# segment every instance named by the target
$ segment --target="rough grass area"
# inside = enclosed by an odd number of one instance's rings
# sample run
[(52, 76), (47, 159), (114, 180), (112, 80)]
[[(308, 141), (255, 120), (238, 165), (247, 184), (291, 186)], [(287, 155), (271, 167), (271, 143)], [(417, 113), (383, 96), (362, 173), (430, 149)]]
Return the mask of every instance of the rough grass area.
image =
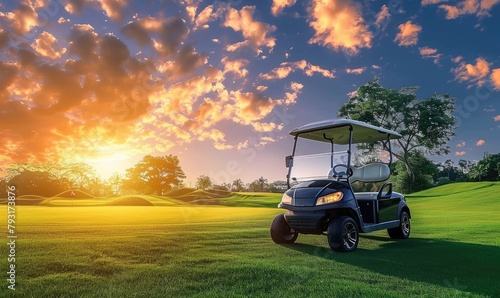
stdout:
[[(435, 197), (430, 190), (407, 197), (412, 213), (412, 232), (410, 239), (402, 241), (391, 240), (384, 231), (362, 235), (357, 251), (343, 254), (331, 251), (324, 236), (300, 235), (295, 245), (275, 245), (269, 237), (269, 226), (273, 216), (284, 211), (274, 208), (261, 208), (185, 205), (146, 207), (117, 206), (51, 208), (40, 206), (17, 206), (16, 223), (18, 235), (16, 250), (17, 283), (15, 296), (7, 290), (7, 282), (5, 278), (0, 281), (0, 297), (296, 297), (499, 297), (500, 251), (499, 184), (478, 183), (471, 185), (458, 184), (434, 189)], [(241, 203), (261, 200), (267, 202), (278, 197), (262, 194), (241, 194), (230, 199)], [(0, 268), (8, 268), (7, 258), (0, 258)], [(0, 251), (6, 257), (8, 248), (5, 244)], [(0, 212), (6, 213), (6, 206), (0, 206)]]

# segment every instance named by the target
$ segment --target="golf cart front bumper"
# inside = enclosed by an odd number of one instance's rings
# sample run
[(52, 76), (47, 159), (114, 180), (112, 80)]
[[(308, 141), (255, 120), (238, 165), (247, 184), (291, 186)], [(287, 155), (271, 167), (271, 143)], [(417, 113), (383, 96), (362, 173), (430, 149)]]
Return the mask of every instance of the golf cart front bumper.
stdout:
[(296, 212), (290, 211), (284, 214), (285, 219), (290, 227), (300, 233), (305, 234), (321, 234), (323, 231), (323, 224), (327, 217), (325, 211), (309, 212)]

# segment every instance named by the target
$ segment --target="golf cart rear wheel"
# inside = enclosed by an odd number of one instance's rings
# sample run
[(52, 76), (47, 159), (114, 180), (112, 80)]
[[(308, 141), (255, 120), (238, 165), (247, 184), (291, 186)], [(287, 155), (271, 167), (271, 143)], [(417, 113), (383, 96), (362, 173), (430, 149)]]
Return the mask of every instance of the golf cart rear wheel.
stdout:
[(350, 252), (354, 251), (357, 247), (359, 240), (359, 235), (358, 226), (355, 220), (348, 216), (342, 216), (332, 221), (329, 225), (327, 231), (327, 236), (329, 245), (331, 249), (337, 252)]
[(284, 217), (284, 214), (278, 214), (274, 219), (271, 225), (270, 231), (271, 237), (274, 242), (278, 244), (290, 244), (295, 242), (299, 234), (289, 226)]
[(400, 226), (393, 228), (391, 228), (387, 230), (390, 237), (390, 238), (395, 239), (405, 239), (409, 238), (410, 232), (410, 219), (409, 215), (406, 211), (402, 211), (400, 217)]

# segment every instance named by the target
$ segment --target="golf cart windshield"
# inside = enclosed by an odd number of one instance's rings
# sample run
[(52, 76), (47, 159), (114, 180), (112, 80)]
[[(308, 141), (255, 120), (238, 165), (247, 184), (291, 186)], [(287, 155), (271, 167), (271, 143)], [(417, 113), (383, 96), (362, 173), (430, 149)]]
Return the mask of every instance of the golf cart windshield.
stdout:
[[(308, 124), (295, 129), (289, 133), (295, 137), (294, 148), (292, 154), (287, 160), (291, 161), (286, 163), (289, 168), (288, 179), (289, 185), (304, 181), (327, 179), (345, 179), (349, 178), (351, 166), (359, 166), (363, 165), (363, 158), (358, 158), (353, 162), (354, 151), (352, 144), (363, 143), (385, 142), (386, 150), (390, 150), (390, 139), (401, 137), (398, 133), (385, 129), (354, 120), (342, 119), (334, 119)], [(375, 161), (380, 161), (385, 156), (382, 154), (375, 156)], [(389, 157), (389, 163), (391, 162), (390, 155), (386, 152), (385, 157)], [(369, 160), (365, 158), (364, 161)]]

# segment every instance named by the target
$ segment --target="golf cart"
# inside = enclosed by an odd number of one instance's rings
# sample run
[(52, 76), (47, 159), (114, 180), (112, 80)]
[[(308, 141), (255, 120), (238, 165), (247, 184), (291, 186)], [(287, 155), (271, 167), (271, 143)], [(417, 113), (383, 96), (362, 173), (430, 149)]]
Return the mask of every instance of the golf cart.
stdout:
[[(323, 234), (327, 236), (329, 245), (336, 252), (353, 252), (357, 247), (360, 233), (366, 233), (386, 229), (390, 237), (396, 239), (407, 239), (410, 234), (410, 210), (403, 195), (392, 191), (392, 183), (388, 182), (384, 183), (377, 192), (354, 192), (352, 184), (357, 181), (366, 183), (381, 182), (387, 180), (391, 174), (390, 167), (392, 160), (390, 141), (402, 137), (397, 132), (374, 126), (363, 122), (346, 119), (334, 119), (308, 124), (294, 129), (289, 133), (294, 136), (293, 154), (285, 158), (288, 169), (287, 181), (289, 189), (285, 192), (278, 207), (288, 210), (286, 213), (277, 215), (273, 220), (270, 230), (272, 240), (279, 244), (294, 243), (299, 234)], [(374, 144), (379, 141), (384, 149), (377, 157), (388, 157), (388, 162), (371, 161), (359, 166), (354, 166), (352, 159), (353, 151), (352, 144)]]

